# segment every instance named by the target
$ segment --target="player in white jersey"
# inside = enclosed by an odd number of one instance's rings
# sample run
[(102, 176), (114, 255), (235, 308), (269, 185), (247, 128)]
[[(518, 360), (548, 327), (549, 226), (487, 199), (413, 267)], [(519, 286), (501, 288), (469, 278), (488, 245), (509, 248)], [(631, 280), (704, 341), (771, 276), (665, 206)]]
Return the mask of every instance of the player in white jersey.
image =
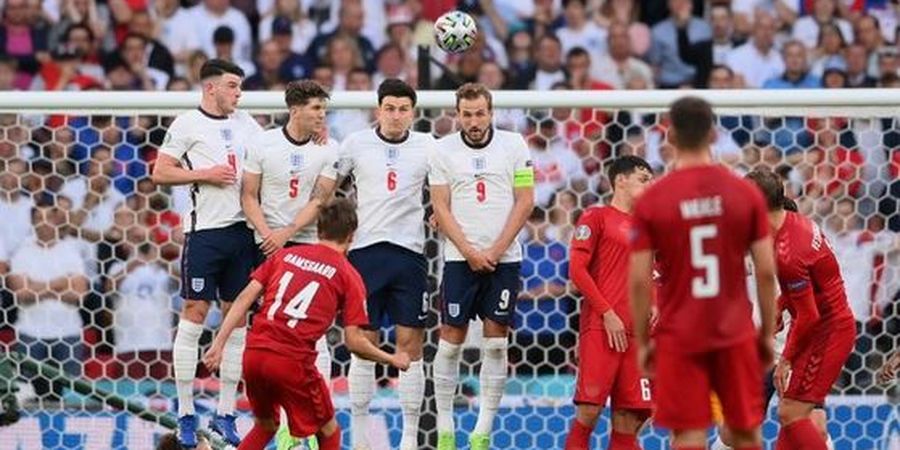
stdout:
[[(367, 289), (367, 306), (370, 326), (365, 335), (374, 343), (378, 343), (378, 329), (387, 322), (396, 326), (397, 349), (407, 353), (412, 361), (408, 370), (399, 374), (399, 395), (403, 416), (403, 428), (400, 450), (419, 449), (417, 440), (420, 411), (424, 396), (425, 378), (422, 356), (424, 333), (428, 310), (427, 269), (424, 254), (425, 232), (423, 191), (428, 173), (429, 155), (435, 145), (431, 135), (410, 130), (415, 114), (416, 94), (412, 87), (397, 79), (387, 79), (378, 87), (377, 127), (350, 134), (341, 144), (340, 159), (341, 175), (353, 174), (357, 197), (359, 224), (349, 256), (350, 261), (361, 274)], [(351, 428), (352, 445), (354, 449), (370, 449), (367, 437), (369, 407), (375, 388), (375, 366), (373, 362), (352, 356), (348, 375), (352, 417)]]
[[(255, 231), (255, 240), (260, 249), (258, 263), (284, 246), (318, 243), (316, 223), (319, 207), (330, 199), (335, 189), (338, 157), (338, 143), (331, 139), (321, 144), (316, 143), (324, 133), (326, 108), (329, 95), (318, 83), (310, 80), (290, 81), (285, 90), (285, 101), (289, 111), (289, 119), (283, 128), (264, 131), (248, 145), (242, 180), (242, 207), (249, 223)], [(317, 343), (316, 367), (326, 381), (331, 380), (331, 357), (324, 335)], [(295, 443), (287, 427), (287, 420), (282, 420), (277, 442), (281, 445), (290, 446)]]
[(470, 320), (480, 316), (484, 322), (484, 336), (480, 377), (480, 407), (477, 421), (469, 439), (471, 450), (487, 450), (490, 446), (490, 434), (507, 378), (507, 354), (508, 332), (521, 283), (520, 278), (521, 246), (515, 239), (534, 207), (534, 175), (528, 147), (520, 134), (492, 128), (492, 96), (483, 85), (467, 83), (456, 92), (457, 110), (461, 131), (440, 139), (435, 153), (430, 178), (431, 198), (439, 228), (449, 240), (444, 249), (445, 263), (442, 284), (442, 325), (439, 344), (433, 367), (438, 420), (438, 450), (456, 449), (453, 415), (453, 399), (458, 383), (459, 358)]
[[(202, 96), (199, 108), (179, 115), (169, 127), (152, 174), (153, 182), (159, 185), (189, 185), (193, 209), (185, 220), (185, 242), (182, 254), (182, 295), (185, 300), (173, 347), (173, 364), (178, 395), (179, 441), (183, 447), (195, 448), (198, 423), (193, 404), (193, 383), (199, 356), (199, 341), (211, 301), (221, 300), (221, 308), (225, 314), (249, 278), (256, 255), (252, 231), (247, 227), (241, 208), (239, 175), (245, 151), (245, 143), (262, 129), (250, 115), (236, 109), (241, 94), (242, 70), (230, 62), (212, 58), (201, 67)], [(217, 412), (209, 426), (233, 446), (240, 442), (235, 426), (236, 389), (241, 376), (242, 354), (247, 328), (243, 325), (229, 338), (220, 372), (221, 386)]]

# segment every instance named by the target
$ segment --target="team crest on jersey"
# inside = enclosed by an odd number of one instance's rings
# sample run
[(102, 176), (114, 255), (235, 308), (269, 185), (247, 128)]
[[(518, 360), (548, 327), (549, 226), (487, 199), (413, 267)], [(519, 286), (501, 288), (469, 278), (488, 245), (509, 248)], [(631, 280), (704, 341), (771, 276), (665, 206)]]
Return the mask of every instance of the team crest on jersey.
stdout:
[(473, 170), (477, 176), (481, 174), (486, 171), (486, 159), (482, 156), (480, 156), (472, 159), (472, 164)]
[(581, 225), (577, 227), (575, 234), (575, 239), (580, 241), (587, 240), (591, 235), (591, 230), (589, 226), (585, 225)]
[(394, 166), (398, 162), (399, 158), (399, 149), (395, 147), (387, 147), (385, 150), (385, 155), (387, 162), (387, 166)]
[(459, 316), (460, 312), (460, 308), (459, 304), (448, 304), (448, 312), (451, 317), (455, 317)]
[(224, 129), (220, 129), (220, 133), (223, 140), (227, 141), (231, 141), (233, 136), (232, 131), (233, 130), (226, 128), (222, 128)]
[(304, 162), (304, 155), (300, 153), (291, 153), (290, 158), (291, 172), (294, 173), (299, 171), (302, 169)]
[(196, 277), (191, 279), (191, 287), (194, 292), (200, 292), (204, 289), (205, 285), (205, 279), (200, 277)]

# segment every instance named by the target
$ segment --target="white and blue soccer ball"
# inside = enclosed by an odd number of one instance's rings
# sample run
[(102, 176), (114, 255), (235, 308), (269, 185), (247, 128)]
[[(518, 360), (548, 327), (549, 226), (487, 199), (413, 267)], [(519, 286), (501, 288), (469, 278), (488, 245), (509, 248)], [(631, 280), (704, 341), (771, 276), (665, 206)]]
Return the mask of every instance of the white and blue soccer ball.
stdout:
[(468, 14), (458, 10), (448, 12), (439, 17), (435, 23), (434, 28), (434, 34), (437, 45), (443, 50), (449, 53), (461, 53), (465, 51), (473, 45), (476, 39), (478, 31), (476, 21)]

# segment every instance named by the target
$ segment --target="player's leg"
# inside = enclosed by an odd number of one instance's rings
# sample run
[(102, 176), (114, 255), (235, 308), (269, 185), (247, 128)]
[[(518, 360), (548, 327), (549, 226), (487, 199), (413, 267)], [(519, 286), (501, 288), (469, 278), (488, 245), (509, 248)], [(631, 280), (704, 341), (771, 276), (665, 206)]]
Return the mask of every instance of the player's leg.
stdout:
[(607, 345), (606, 333), (602, 330), (583, 330), (579, 336), (578, 351), (578, 366), (576, 388), (574, 399), (576, 406), (576, 416), (573, 421), (565, 443), (565, 450), (585, 450), (589, 448), (590, 438), (615, 383), (615, 376), (622, 359)]
[(441, 318), (442, 324), (438, 349), (433, 360), (433, 370), (438, 432), (438, 450), (456, 450), (453, 410), (453, 402), (458, 384), (461, 350), (467, 334), (469, 322), (474, 312), (473, 306), (478, 288), (478, 276), (470, 270), (466, 262), (445, 262), (441, 290)]
[[(223, 356), (219, 371), (220, 387), (218, 403), (215, 417), (211, 420), (210, 429), (221, 435), (224, 440), (232, 445), (237, 445), (240, 441), (236, 426), (235, 407), (238, 393), (237, 388), (242, 376), (242, 364), (247, 332), (246, 319), (242, 318), (227, 340), (223, 349)], [(221, 241), (216, 244), (231, 250), (219, 279), (219, 293), (222, 299), (221, 307), (223, 315), (227, 315), (233, 302), (248, 283), (257, 258), (257, 248), (255, 244), (252, 231), (243, 224), (237, 224), (221, 231)]]
[[(368, 437), (370, 404), (375, 392), (375, 362), (360, 357), (354, 354), (351, 358), (350, 367), (348, 373), (348, 381), (351, 404), (351, 443), (354, 450), (369, 449)], [(377, 330), (369, 329), (364, 331), (364, 334), (369, 341), (377, 345), (379, 342)], [(373, 323), (380, 318), (381, 314), (373, 314), (373, 296), (369, 296), (369, 316)]]
[(824, 404), (818, 404), (813, 410), (810, 416), (826, 443), (826, 448), (829, 450), (834, 450), (834, 444), (827, 430), (827, 413)]
[(755, 338), (751, 338), (730, 347), (716, 351), (711, 354), (711, 383), (721, 402), (726, 426), (731, 430), (733, 447), (737, 449), (749, 449), (758, 450), (762, 448), (762, 439), (760, 429), (763, 418), (763, 376)]
[(632, 450), (640, 448), (637, 437), (652, 412), (652, 396), (650, 380), (643, 377), (637, 363), (637, 346), (635, 340), (630, 338), (628, 347), (624, 353), (619, 353), (621, 362), (615, 373), (615, 381), (612, 391), (612, 431), (608, 450)]
[(399, 450), (414, 450), (419, 448), (418, 442), (419, 420), (425, 392), (425, 374), (422, 356), (426, 322), (430, 310), (427, 279), (427, 262), (422, 254), (418, 254), (406, 249), (388, 244), (388, 249), (392, 254), (391, 263), (395, 272), (391, 284), (391, 300), (388, 304), (387, 308), (391, 321), (396, 327), (396, 342), (398, 350), (407, 353), (411, 361), (408, 370), (399, 372), (398, 394), (403, 416), (402, 436)]
[(285, 361), (286, 359), (273, 354), (255, 350), (248, 350), (243, 357), (247, 369), (244, 373), (245, 389), (254, 418), (254, 425), (241, 442), (238, 448), (240, 450), (263, 450), (275, 435), (278, 425), (275, 415), (279, 407), (279, 400), (283, 395), (280, 388), (282, 384), (280, 379), (283, 371), (277, 361)]
[(711, 390), (708, 355), (684, 353), (679, 350), (678, 344), (659, 336), (656, 340), (656, 374), (653, 394), (656, 405), (653, 422), (672, 431), (671, 447), (675, 449), (686, 450), (705, 449), (708, 428), (713, 420), (710, 405), (710, 394)]
[(184, 300), (173, 344), (173, 371), (177, 390), (179, 423), (178, 440), (183, 447), (191, 448), (197, 445), (196, 432), (199, 426), (194, 407), (193, 388), (199, 356), (199, 343), (203, 330), (203, 326), (210, 307), (210, 302), (217, 300), (217, 274), (224, 260), (220, 251), (211, 244), (208, 230), (187, 234), (182, 252), (181, 295)]
[(478, 313), (484, 320), (482, 359), (480, 374), (480, 398), (478, 418), (470, 437), (470, 449), (475, 450), (487, 450), (490, 445), (490, 438), (494, 422), (506, 384), (508, 376), (508, 356), (509, 328), (514, 310), (513, 305), (517, 298), (521, 283), (519, 263), (500, 263), (493, 272), (483, 275), (486, 284), (477, 297)]

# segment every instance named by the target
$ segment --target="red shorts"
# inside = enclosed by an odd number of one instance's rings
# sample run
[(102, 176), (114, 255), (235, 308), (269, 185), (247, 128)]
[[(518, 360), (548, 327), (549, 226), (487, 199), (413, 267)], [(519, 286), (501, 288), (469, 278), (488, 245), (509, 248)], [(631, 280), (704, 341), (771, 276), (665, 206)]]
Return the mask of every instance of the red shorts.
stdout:
[(837, 328), (831, 327), (823, 332), (814, 332), (805, 344), (795, 355), (791, 362), (791, 374), (783, 397), (809, 403), (822, 404), (834, 383), (839, 376), (845, 363), (854, 347), (856, 335), (855, 323), (851, 319)]
[(264, 350), (246, 349), (243, 356), (243, 375), (246, 393), (255, 417), (279, 420), (279, 406), (286, 411), (289, 428), (293, 436), (308, 436), (316, 433), (335, 416), (333, 405), (327, 385), (312, 363), (304, 364), (297, 360)]
[(588, 330), (580, 333), (578, 349), (579, 361), (576, 390), (574, 400), (576, 404), (589, 404), (603, 406), (610, 397), (613, 410), (648, 410), (652, 408), (650, 380), (642, 377), (637, 362), (637, 348), (635, 340), (630, 336), (627, 350), (623, 353), (610, 348), (607, 341), (607, 333), (603, 330)]
[(655, 411), (654, 422), (662, 426), (674, 430), (707, 429), (712, 423), (710, 395), (714, 391), (718, 396), (722, 406), (725, 423), (734, 430), (749, 430), (761, 425), (763, 418), (763, 374), (755, 337), (729, 347), (702, 353), (682, 353), (670, 339), (657, 339), (656, 358), (656, 376), (654, 380)]

